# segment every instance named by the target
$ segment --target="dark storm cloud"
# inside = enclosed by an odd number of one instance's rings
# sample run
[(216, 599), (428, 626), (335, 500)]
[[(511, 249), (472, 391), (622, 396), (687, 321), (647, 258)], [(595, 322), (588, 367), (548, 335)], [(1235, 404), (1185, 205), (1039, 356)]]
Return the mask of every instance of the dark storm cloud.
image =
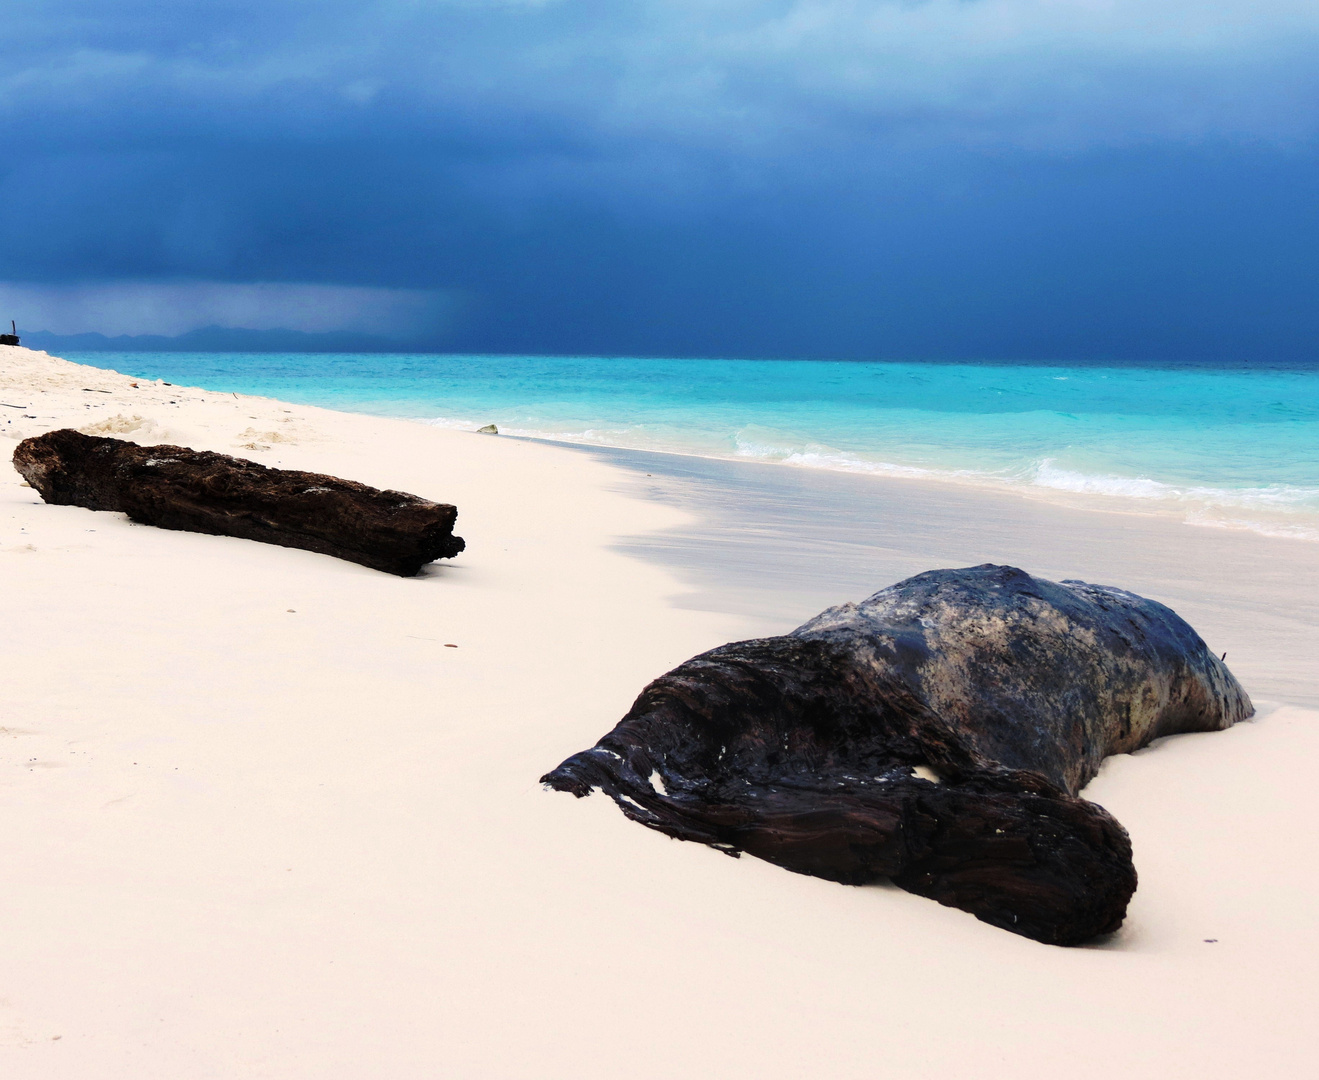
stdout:
[(778, 355), (1248, 355), (1311, 350), (1319, 324), (1310, 296), (1319, 277), (1319, 222), (1314, 214), (1317, 16), (1309, 4), (1204, 5), (1156, 0), (1095, 5), (996, 0), (916, 3), (582, 2), (89, 2), (10, 3), (0, 56), (0, 119), (7, 152), (0, 166), (0, 280), (47, 291), (43, 317), (72, 323), (109, 311), (155, 311), (184, 284), (231, 319), (279, 308), (218, 300), (224, 284), (276, 283), (268, 297), (333, 296), (289, 289), (309, 285), (355, 288), (364, 326), (394, 311), (444, 311), (444, 318), (406, 328), (444, 347), (566, 351)]

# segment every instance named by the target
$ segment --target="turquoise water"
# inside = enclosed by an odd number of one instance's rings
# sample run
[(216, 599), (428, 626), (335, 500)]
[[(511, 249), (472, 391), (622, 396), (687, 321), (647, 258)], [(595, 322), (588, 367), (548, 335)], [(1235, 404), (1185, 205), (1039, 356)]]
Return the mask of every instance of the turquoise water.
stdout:
[(1112, 505), (1178, 513), (1190, 522), (1319, 539), (1319, 368), (1286, 368), (1039, 366), (1035, 365), (354, 354), (85, 353), (68, 358), (144, 377), (471, 429), (494, 421), (502, 432), (575, 442), (1025, 489), (1047, 497), (1109, 500)]

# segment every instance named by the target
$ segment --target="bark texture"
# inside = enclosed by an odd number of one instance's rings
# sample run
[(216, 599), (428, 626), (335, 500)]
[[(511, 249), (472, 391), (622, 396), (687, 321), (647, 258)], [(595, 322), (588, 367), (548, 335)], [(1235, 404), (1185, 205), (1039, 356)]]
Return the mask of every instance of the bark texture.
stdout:
[(64, 429), (22, 441), (13, 454), (15, 469), (50, 503), (124, 512), (135, 521), (164, 528), (238, 537), (327, 554), (393, 574), (412, 577), (428, 562), (457, 555), (466, 544), (453, 534), (457, 508), (396, 491), (383, 491), (355, 482), (315, 473), (276, 469), (225, 455), (166, 445), (145, 447), (118, 439), (95, 437)]
[(1119, 927), (1137, 883), (1129, 837), (1106, 810), (1077, 796), (1108, 754), (1130, 752), (1165, 734), (1222, 729), (1254, 713), (1247, 694), (1194, 631), (1169, 608), (1120, 589), (1074, 581), (1048, 582), (1011, 567), (988, 565), (920, 574), (858, 603), (832, 608), (786, 636), (728, 644), (690, 660), (645, 687), (630, 712), (594, 747), (571, 757), (541, 780), (580, 797), (599, 787), (631, 818), (675, 838), (704, 842), (732, 854), (746, 852), (794, 871), (854, 885), (887, 877), (904, 889), (970, 912), (989, 923), (1049, 944), (1075, 945)]

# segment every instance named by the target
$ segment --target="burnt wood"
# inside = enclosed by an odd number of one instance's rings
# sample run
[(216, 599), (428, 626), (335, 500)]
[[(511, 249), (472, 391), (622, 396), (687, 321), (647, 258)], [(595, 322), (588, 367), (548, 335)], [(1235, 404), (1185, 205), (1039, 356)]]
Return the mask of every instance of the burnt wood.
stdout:
[(1119, 928), (1137, 882), (1128, 833), (1102, 807), (1077, 797), (1107, 755), (1132, 751), (1163, 735), (1222, 729), (1254, 713), (1248, 696), (1192, 629), (1166, 606), (1113, 587), (1038, 579), (1012, 566), (987, 566), (922, 573), (858, 603), (831, 608), (787, 636), (731, 643), (690, 660), (646, 686), (628, 714), (596, 746), (570, 757), (541, 781), (582, 798), (597, 788), (610, 795), (628, 817), (670, 836), (705, 843), (734, 855), (745, 852), (794, 871), (853, 885), (882, 879), (1041, 942), (1072, 946)]
[(327, 475), (269, 468), (251, 461), (172, 445), (142, 446), (122, 440), (90, 436), (65, 428), (20, 442), (13, 456), (14, 466), (46, 502), (126, 513), (132, 520), (164, 528), (238, 537), (330, 555), (396, 575), (412, 576), (433, 559), (454, 557), (464, 549), (464, 539), (453, 535), (456, 507)]

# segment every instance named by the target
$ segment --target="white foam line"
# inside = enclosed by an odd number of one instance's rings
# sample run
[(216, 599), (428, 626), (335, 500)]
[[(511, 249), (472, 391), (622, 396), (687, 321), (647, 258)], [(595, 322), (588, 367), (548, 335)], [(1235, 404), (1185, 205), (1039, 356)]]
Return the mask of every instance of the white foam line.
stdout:
[[(570, 432), (516, 427), (500, 428), (505, 435), (569, 444), (729, 461), (746, 461), (817, 470), (956, 484), (962, 486), (1047, 494), (1054, 492), (1142, 505), (1181, 513), (1187, 525), (1244, 530), (1267, 536), (1319, 541), (1319, 488), (1277, 484), (1236, 489), (1199, 485), (1180, 486), (1146, 477), (1126, 477), (1114, 474), (1087, 474), (1060, 468), (1049, 457), (1017, 470), (992, 471), (926, 467), (871, 460), (829, 448), (789, 450), (737, 438), (737, 450), (730, 454), (658, 444), (658, 440), (629, 440), (623, 432), (594, 429)], [(437, 426), (472, 430), (490, 421), (442, 417), (423, 421)], [(1279, 520), (1265, 520), (1224, 514), (1225, 510), (1275, 514)]]

